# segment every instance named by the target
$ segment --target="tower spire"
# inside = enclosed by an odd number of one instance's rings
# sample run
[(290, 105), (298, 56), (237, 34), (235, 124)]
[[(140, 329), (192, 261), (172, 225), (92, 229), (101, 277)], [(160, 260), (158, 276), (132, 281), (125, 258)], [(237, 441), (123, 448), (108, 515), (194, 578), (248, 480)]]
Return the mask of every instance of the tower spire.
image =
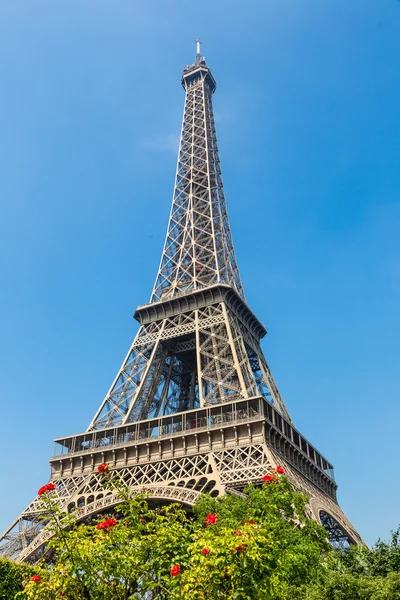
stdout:
[(200, 39), (197, 39), (196, 42), (196, 64), (199, 64), (201, 60), (201, 43), (202, 43)]

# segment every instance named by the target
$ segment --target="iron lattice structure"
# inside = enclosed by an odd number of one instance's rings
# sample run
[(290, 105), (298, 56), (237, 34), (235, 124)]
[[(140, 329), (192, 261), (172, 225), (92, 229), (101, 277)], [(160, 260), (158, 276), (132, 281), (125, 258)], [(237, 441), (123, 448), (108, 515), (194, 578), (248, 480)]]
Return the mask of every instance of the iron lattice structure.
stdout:
[[(115, 380), (85, 433), (56, 440), (56, 453), (51, 459), (51, 481), (55, 484), (61, 508), (84, 519), (110, 508), (119, 501), (113, 493), (104, 493), (97, 471), (99, 463), (108, 462), (117, 469), (132, 492), (146, 489), (154, 502), (178, 501), (191, 506), (202, 491), (217, 495), (228, 492), (237, 493), (250, 482), (259, 483), (266, 470), (281, 463), (295, 486), (310, 496), (309, 513), (327, 528), (333, 544), (361, 543), (361, 539), (338, 506), (332, 465), (294, 427), (261, 349), (260, 341), (267, 331), (247, 305), (237, 265), (227, 213), (212, 105), (212, 95), (216, 88), (215, 80), (197, 44), (196, 62), (183, 70), (182, 82), (186, 95), (172, 207), (161, 260), (150, 302), (138, 308), (134, 315), (141, 325)], [(34, 562), (42, 556), (50, 535), (41, 519), (41, 502), (36, 498), (0, 538), (0, 553), (21, 560)]]

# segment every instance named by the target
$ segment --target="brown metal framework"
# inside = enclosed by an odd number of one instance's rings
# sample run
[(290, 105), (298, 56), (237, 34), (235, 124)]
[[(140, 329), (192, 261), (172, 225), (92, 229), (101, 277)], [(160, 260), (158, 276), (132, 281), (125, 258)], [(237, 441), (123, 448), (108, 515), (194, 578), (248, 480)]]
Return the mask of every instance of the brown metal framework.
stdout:
[[(177, 501), (192, 506), (200, 493), (222, 494), (234, 489), (239, 491), (250, 482), (259, 483), (266, 470), (281, 463), (295, 486), (310, 497), (309, 514), (327, 528), (334, 545), (363, 542), (337, 504), (333, 467), (294, 427), (261, 349), (260, 341), (267, 331), (246, 303), (235, 256), (225, 202), (212, 104), (216, 83), (198, 48), (196, 62), (183, 70), (182, 82), (186, 95), (172, 207), (160, 265), (149, 304), (139, 307), (134, 315), (141, 325), (115, 380), (85, 433), (57, 440), (55, 453), (51, 460), (51, 481), (56, 485), (60, 508), (85, 519), (115, 505), (119, 499), (101, 487), (96, 466), (106, 461), (117, 469), (133, 493), (145, 488), (156, 501)], [(0, 554), (32, 562), (40, 558), (50, 534), (40, 519), (41, 503), (36, 498), (0, 538)]]

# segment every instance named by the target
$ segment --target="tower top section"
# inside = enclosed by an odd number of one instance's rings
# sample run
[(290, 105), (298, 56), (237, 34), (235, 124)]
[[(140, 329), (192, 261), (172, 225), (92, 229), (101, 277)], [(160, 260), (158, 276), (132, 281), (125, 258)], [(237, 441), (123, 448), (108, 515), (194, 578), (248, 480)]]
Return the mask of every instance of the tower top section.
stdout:
[(205, 81), (212, 94), (216, 88), (216, 82), (209, 68), (206, 63), (205, 57), (201, 56), (201, 43), (200, 39), (196, 39), (196, 57), (195, 62), (191, 65), (186, 66), (183, 70), (182, 79), (182, 84), (186, 91), (190, 85), (195, 85), (201, 81)]
[(226, 206), (212, 104), (212, 95), (216, 88), (216, 82), (201, 52), (201, 41), (196, 39), (196, 57), (194, 63), (184, 68), (182, 76), (182, 84), (186, 93), (173, 199), (165, 244), (156, 281), (151, 298), (151, 302), (162, 302), (219, 284), (231, 286), (243, 301), (244, 295), (236, 260)]

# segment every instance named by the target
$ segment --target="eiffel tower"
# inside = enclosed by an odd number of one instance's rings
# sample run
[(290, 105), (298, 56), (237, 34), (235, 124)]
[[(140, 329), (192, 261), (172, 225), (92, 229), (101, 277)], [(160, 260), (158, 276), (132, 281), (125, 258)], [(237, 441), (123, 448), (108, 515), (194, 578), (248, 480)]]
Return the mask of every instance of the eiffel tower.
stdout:
[[(186, 93), (174, 192), (167, 233), (160, 264), (150, 302), (137, 308), (134, 316), (141, 326), (114, 381), (86, 431), (56, 440), (56, 453), (50, 460), (52, 481), (56, 487), (60, 507), (83, 520), (110, 509), (119, 502), (116, 494), (104, 491), (96, 468), (105, 461), (118, 471), (133, 493), (145, 489), (153, 503), (179, 502), (190, 509), (202, 492), (216, 496), (226, 493), (239, 494), (248, 483), (260, 484), (268, 469), (281, 465), (294, 486), (309, 496), (309, 515), (327, 528), (332, 545), (361, 544), (362, 540), (338, 505), (332, 464), (295, 428), (260, 347), (267, 330), (246, 303), (235, 255), (227, 213), (212, 105), (216, 82), (200, 51), (198, 39), (195, 63), (184, 68), (181, 81)], [(50, 535), (39, 518), (43, 507), (37, 497), (0, 538), (0, 554), (20, 561), (35, 562), (43, 555)]]

